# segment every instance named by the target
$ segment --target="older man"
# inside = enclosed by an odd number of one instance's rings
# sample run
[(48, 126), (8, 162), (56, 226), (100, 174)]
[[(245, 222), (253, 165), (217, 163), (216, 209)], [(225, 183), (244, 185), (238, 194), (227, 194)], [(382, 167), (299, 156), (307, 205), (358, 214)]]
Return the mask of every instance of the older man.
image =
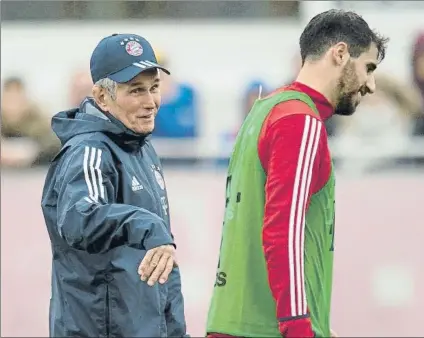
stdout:
[(62, 149), (52, 163), (46, 179), (42, 200), (42, 207), (53, 250), (52, 283), (52, 297), (50, 305), (50, 336), (109, 337), (184, 337), (186, 332), (180, 274), (174, 260), (175, 247), (170, 228), (168, 201), (161, 165), (148, 137), (152, 133), (161, 98), (159, 69), (170, 73), (158, 64), (151, 45), (142, 37), (132, 34), (114, 34), (101, 40), (93, 52), (90, 63), (94, 97), (85, 99), (78, 108), (59, 113), (53, 117), (52, 127), (62, 143)]

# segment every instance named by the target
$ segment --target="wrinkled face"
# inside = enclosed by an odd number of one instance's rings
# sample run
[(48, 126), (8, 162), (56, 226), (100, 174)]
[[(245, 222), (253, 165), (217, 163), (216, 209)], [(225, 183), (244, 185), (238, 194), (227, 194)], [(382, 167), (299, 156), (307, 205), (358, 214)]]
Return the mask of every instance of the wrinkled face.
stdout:
[(374, 71), (377, 67), (378, 50), (374, 44), (372, 44), (368, 51), (364, 52), (358, 58), (349, 57), (341, 72), (337, 88), (337, 101), (335, 110), (335, 114), (342, 115), (352, 115), (355, 111), (361, 100), (362, 96), (373, 93), (375, 90), (375, 84)]
[(118, 84), (115, 101), (109, 96), (104, 100), (110, 113), (124, 124), (129, 129), (138, 134), (146, 135), (151, 134), (154, 129), (156, 116), (161, 103), (160, 84), (160, 78), (158, 70), (154, 69), (141, 73), (129, 82)]

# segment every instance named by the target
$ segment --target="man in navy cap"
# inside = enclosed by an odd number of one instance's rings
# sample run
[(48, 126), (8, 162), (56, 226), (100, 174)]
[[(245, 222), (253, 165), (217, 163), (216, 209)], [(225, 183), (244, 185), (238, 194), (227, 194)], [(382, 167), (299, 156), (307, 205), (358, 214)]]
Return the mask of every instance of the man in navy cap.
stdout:
[(42, 199), (42, 208), (51, 242), (53, 254), (52, 275), (52, 295), (50, 305), (50, 337), (182, 337), (187, 336), (179, 270), (175, 262), (175, 243), (171, 232), (167, 194), (161, 164), (149, 140), (160, 104), (160, 71), (170, 72), (158, 64), (151, 45), (142, 37), (132, 34), (114, 34), (101, 40), (92, 54), (90, 65), (93, 84), (92, 97), (85, 99), (78, 108), (56, 114), (52, 121), (52, 128), (62, 142), (62, 149), (52, 162), (46, 178)]

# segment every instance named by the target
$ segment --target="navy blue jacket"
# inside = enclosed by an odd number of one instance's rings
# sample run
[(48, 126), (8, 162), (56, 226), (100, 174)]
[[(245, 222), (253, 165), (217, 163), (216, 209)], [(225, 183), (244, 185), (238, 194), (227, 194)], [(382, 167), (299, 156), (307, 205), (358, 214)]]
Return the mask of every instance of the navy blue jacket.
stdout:
[(147, 250), (161, 245), (174, 243), (170, 228), (168, 201), (162, 170), (158, 157), (148, 140), (132, 132), (117, 120), (99, 111), (91, 99), (82, 102), (81, 108), (59, 113), (53, 117), (52, 127), (62, 143), (62, 149), (53, 161), (47, 175), (42, 198), (42, 208), (51, 242), (53, 255), (52, 276), (52, 290), (50, 306), (50, 337), (183, 337), (186, 333), (179, 268), (174, 268), (167, 283), (151, 287), (140, 280), (137, 270)]

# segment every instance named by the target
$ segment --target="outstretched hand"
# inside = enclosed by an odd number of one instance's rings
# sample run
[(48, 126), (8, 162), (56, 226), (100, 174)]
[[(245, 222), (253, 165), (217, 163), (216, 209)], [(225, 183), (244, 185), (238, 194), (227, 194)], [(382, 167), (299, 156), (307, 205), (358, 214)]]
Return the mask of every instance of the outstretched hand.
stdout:
[(167, 280), (169, 275), (176, 264), (175, 255), (175, 247), (172, 245), (163, 245), (158, 247), (148, 250), (145, 256), (140, 264), (138, 269), (138, 273), (142, 281), (147, 281), (148, 286), (153, 286), (158, 280), (160, 284), (164, 284)]

